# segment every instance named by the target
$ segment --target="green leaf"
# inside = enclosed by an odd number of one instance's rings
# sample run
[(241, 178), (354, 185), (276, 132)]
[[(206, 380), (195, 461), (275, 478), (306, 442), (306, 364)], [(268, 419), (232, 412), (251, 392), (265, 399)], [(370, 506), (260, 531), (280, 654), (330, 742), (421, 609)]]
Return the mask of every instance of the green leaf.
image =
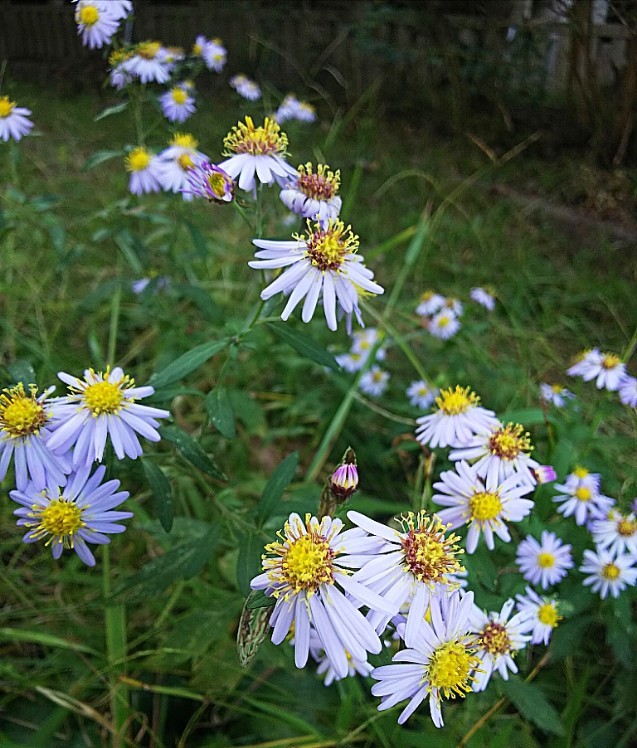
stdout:
[(246, 606), (251, 609), (255, 609), (265, 607), (273, 607), (276, 603), (276, 598), (266, 595), (263, 590), (252, 590), (246, 600)]
[(258, 521), (260, 526), (272, 515), (286, 488), (293, 479), (298, 463), (298, 452), (293, 452), (280, 463), (274, 471), (269, 480), (262, 494), (258, 507)]
[(34, 369), (30, 361), (23, 359), (18, 359), (6, 367), (14, 383), (22, 383), (26, 390), (30, 384), (36, 383), (36, 377)]
[[(559, 625), (552, 634), (550, 646), (551, 662), (557, 661), (573, 654), (578, 648), (587, 630), (590, 626), (593, 620), (591, 616), (584, 616), (580, 615), (572, 620), (567, 621)], [(562, 608), (562, 602), (560, 599), (560, 611)]]
[(124, 156), (124, 150), (103, 150), (95, 153), (90, 156), (89, 157), (84, 164), (83, 169), (84, 171), (88, 171), (105, 162), (114, 158), (120, 158)]
[(206, 409), (211, 422), (215, 427), (225, 438), (230, 439), (234, 438), (236, 434), (232, 405), (226, 389), (222, 387), (217, 387), (207, 395), (205, 403)]
[(267, 325), (280, 339), (291, 347), (302, 356), (311, 360), (318, 364), (329, 368), (335, 371), (340, 371), (340, 368), (332, 355), (307, 334), (299, 332), (286, 324), (271, 324)]
[(82, 644), (64, 639), (44, 632), (10, 628), (0, 628), (0, 641), (13, 642), (19, 641), (57, 648), (67, 649), (90, 654), (97, 654), (96, 650)]
[(198, 226), (190, 222), (186, 222), (187, 227), (191, 236), (193, 245), (200, 257), (207, 257), (209, 253), (206, 238)]
[(128, 101), (121, 102), (123, 103), (107, 107), (94, 118), (94, 122), (97, 122), (105, 118), (123, 111), (128, 107)]
[(508, 681), (502, 681), (500, 685), (503, 692), (525, 718), (532, 722), (543, 731), (557, 735), (564, 735), (564, 729), (557, 712), (548, 701), (539, 687), (534, 684), (528, 683), (513, 675)]
[(142, 463), (147, 480), (151, 489), (155, 514), (166, 532), (170, 532), (172, 528), (174, 517), (174, 504), (171, 487), (170, 483), (159, 466), (145, 459)]
[(180, 380), (197, 369), (216, 354), (228, 345), (228, 339), (224, 339), (210, 343), (204, 343), (192, 349), (179, 357), (160, 372), (153, 374), (150, 379), (149, 384), (157, 389)]
[(500, 416), (500, 420), (504, 423), (512, 422), (521, 424), (524, 426), (529, 426), (544, 423), (547, 418), (544, 411), (540, 408), (526, 408), (524, 409), (520, 409), (508, 411), (504, 413)]
[(237, 563), (237, 584), (239, 589), (246, 598), (251, 593), (250, 582), (259, 572), (261, 565), (261, 554), (263, 553), (264, 547), (262, 540), (253, 532), (245, 532), (241, 538)]
[(144, 250), (144, 248), (140, 241), (128, 230), (124, 230), (119, 232), (114, 236), (114, 240), (126, 260), (130, 266), (133, 272), (140, 276), (144, 276), (144, 268), (139, 256)]
[(241, 615), (237, 632), (237, 649), (241, 666), (246, 668), (255, 656), (269, 631), (269, 623), (273, 610), (272, 606), (266, 607), (255, 607), (250, 604), (252, 597), (262, 591), (253, 591), (247, 598)]
[(213, 461), (198, 442), (191, 436), (181, 429), (175, 426), (165, 426), (160, 431), (161, 436), (175, 445), (184, 458), (203, 472), (218, 480), (226, 481), (227, 477)]

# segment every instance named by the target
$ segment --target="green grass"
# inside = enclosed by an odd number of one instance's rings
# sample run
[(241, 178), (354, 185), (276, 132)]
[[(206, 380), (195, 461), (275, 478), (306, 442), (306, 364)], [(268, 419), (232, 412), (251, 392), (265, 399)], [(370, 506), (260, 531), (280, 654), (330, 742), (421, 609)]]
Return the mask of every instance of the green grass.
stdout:
[[(362, 490), (351, 504), (382, 519), (420, 504), (424, 458), (411, 439), (416, 412), (403, 395), (416, 373), (396, 340), (389, 348), (390, 391), (375, 405), (351, 395), (351, 376), (329, 373), (288, 347), (262, 323), (243, 336), (244, 321), (253, 315), (262, 281), (248, 266), (253, 234), (233, 208), (184, 203), (176, 196), (129, 197), (121, 158), (83, 168), (94, 151), (117, 150), (136, 141), (126, 112), (95, 122), (95, 114), (115, 100), (86, 94), (67, 99), (27, 85), (14, 85), (9, 94), (32, 109), (39, 135), (2, 149), (0, 316), (4, 384), (31, 375), (42, 388), (54, 383), (59, 370), (79, 374), (85, 367), (119, 363), (141, 383), (199, 344), (239, 335), (239, 340), (155, 399), (170, 407), (175, 424), (193, 436), (229, 479), (222, 482), (196, 468), (165, 439), (148, 453), (171, 482), (176, 519), (170, 534), (161, 529), (141, 465), (127, 461), (108, 467), (130, 493), (134, 518), (110, 546), (110, 571), (104, 588), (102, 551), (95, 569), (87, 569), (71, 553), (55, 563), (45, 548), (24, 545), (12, 518), (11, 475), (3, 482), (2, 567), (0, 742), (33, 746), (75, 746), (100, 744), (172, 746), (419, 746), (431, 738), (436, 746), (456, 745), (505, 693), (504, 706), (470, 739), (468, 746), (628, 746), (635, 736), (633, 655), (636, 635), (629, 611), (634, 592), (602, 605), (574, 580), (564, 586), (568, 612), (548, 665), (533, 679), (540, 689), (519, 697), (495, 684), (459, 705), (445, 705), (446, 729), (437, 732), (423, 709), (404, 728), (396, 725), (397, 712), (379, 713), (366, 683), (352, 678), (326, 689), (311, 671), (294, 669), (290, 647), (265, 644), (249, 670), (241, 670), (233, 643), (243, 598), (238, 586), (258, 570), (258, 556), (289, 511), (315, 511), (322, 483), (304, 478), (308, 470), (325, 479), (348, 444), (357, 451)], [(507, 163), (493, 163), (470, 142), (448, 142), (413, 124), (376, 117), (373, 100), (316, 126), (287, 126), (293, 162), (322, 159), (341, 171), (347, 219), (361, 239), (361, 251), (387, 294), (369, 302), (438, 385), (470, 384), (497, 413), (525, 412), (540, 462), (555, 463), (561, 480), (578, 460), (603, 473), (603, 489), (626, 506), (637, 493), (634, 414), (590, 385), (568, 382), (564, 372), (573, 354), (593, 345), (622, 354), (630, 347), (637, 311), (630, 248), (556, 225), (539, 211), (526, 211), (489, 191), (495, 181), (516, 187), (538, 174), (553, 194), (581, 168), (575, 160), (539, 161), (532, 146)], [(426, 287), (466, 300), (473, 285), (493, 285), (499, 301), (494, 314), (468, 307), (460, 334), (445, 344), (427, 335), (412, 312)], [(514, 546), (499, 546), (495, 555), (481, 549), (471, 560), (471, 569), (483, 575), (475, 588), (478, 602), (487, 607), (525, 587), (513, 567)], [(220, 90), (187, 124), (214, 161), (219, 158), (223, 136), (244, 112)], [(292, 484), (263, 527), (255, 525), (255, 511), (266, 482), (280, 461), (297, 449), (300, 467)], [(551, 488), (541, 487), (534, 516), (512, 529), (516, 541), (548, 524), (579, 550), (587, 541), (576, 527), (552, 514)], [(549, 429), (538, 406), (539, 382), (556, 380), (577, 389), (580, 410), (551, 414)], [(227, 439), (211, 426), (202, 396), (224, 385), (236, 418), (236, 438)], [(423, 244), (393, 310), (386, 306), (424, 209), (429, 213)], [(348, 347), (344, 330), (330, 335), (318, 315), (309, 327), (294, 319), (287, 324), (336, 353)], [(264, 237), (289, 237), (275, 189), (264, 193)], [(169, 275), (173, 283), (167, 293), (132, 295), (129, 282), (148, 274)], [(351, 404), (327, 451), (315, 453), (342, 402)], [(539, 663), (543, 646), (518, 658), (523, 677)], [(545, 714), (543, 696), (565, 726), (559, 736)], [(148, 141), (162, 148), (166, 134), (160, 129)], [(433, 470), (449, 467), (442, 454)], [(406, 238), (386, 246), (401, 231)]]

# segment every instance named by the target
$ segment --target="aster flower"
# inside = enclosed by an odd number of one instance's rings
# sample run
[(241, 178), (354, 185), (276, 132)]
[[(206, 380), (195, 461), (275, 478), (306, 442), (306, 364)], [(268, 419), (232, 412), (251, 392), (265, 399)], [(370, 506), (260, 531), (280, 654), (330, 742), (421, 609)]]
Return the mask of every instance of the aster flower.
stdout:
[(567, 370), (567, 374), (574, 376), (581, 376), (585, 381), (596, 380), (596, 388), (611, 391), (615, 391), (619, 389), (626, 374), (626, 366), (616, 354), (610, 353), (601, 353), (595, 348), (581, 354), (577, 363)]
[(58, 377), (69, 386), (70, 394), (64, 398), (64, 410), (54, 425), (54, 432), (48, 441), (48, 446), (54, 453), (63, 454), (73, 447), (73, 466), (77, 466), (102, 460), (106, 441), (109, 436), (117, 457), (122, 460), (126, 456), (134, 460), (143, 453), (137, 433), (152, 441), (160, 441), (160, 436), (156, 429), (160, 425), (156, 419), (169, 417), (169, 411), (139, 404), (135, 401), (154, 395), (154, 388), (150, 386), (136, 387), (134, 382), (119, 366), (97, 374), (92, 368), (85, 370), (83, 380), (63, 372), (58, 373)]
[(359, 289), (375, 294), (382, 294), (385, 290), (373, 281), (373, 273), (363, 265), (364, 260), (357, 252), (359, 244), (357, 236), (339, 220), (331, 220), (326, 227), (308, 222), (306, 235), (296, 235), (295, 241), (277, 241), (256, 239), (252, 242), (260, 251), (256, 252), (257, 260), (248, 263), (250, 267), (264, 270), (287, 267), (288, 268), (261, 292), (261, 298), (265, 300), (281, 292), (291, 295), (280, 317), (286, 321), (303, 298), (302, 320), (307, 323), (312, 318), (321, 294), (325, 317), (330, 330), (337, 330), (336, 306), (348, 314), (358, 310)]
[(229, 79), (229, 85), (236, 90), (239, 95), (248, 100), (255, 101), (261, 98), (261, 90), (257, 83), (253, 81), (243, 74), (238, 74)]
[(606, 550), (612, 554), (617, 555), (626, 552), (637, 556), (637, 524), (636, 515), (632, 513), (625, 515), (612, 509), (606, 519), (594, 520), (590, 525), (590, 529), (595, 545), (602, 550)]
[(161, 169), (158, 158), (143, 146), (137, 146), (126, 155), (124, 162), (126, 170), (130, 172), (129, 186), (129, 190), (132, 194), (139, 195), (151, 192), (157, 192), (161, 190), (161, 185), (159, 181), (159, 176)]
[(34, 125), (28, 117), (31, 113), (30, 109), (23, 107), (17, 107), (15, 102), (11, 101), (8, 96), (0, 96), (0, 138), (5, 142), (12, 138), (17, 142), (31, 131)]
[(281, 103), (274, 115), (274, 119), (280, 123), (289, 120), (296, 120), (307, 123), (315, 122), (316, 118), (316, 113), (314, 107), (310, 104), (306, 102), (300, 101), (292, 94), (288, 94)]
[(406, 391), (407, 396), (411, 405), (418, 408), (425, 410), (430, 407), (439, 391), (438, 389), (430, 385), (422, 379), (416, 381), (412, 381)]
[(625, 405), (632, 408), (637, 408), (637, 378), (627, 375), (625, 375), (622, 380), (619, 387), (619, 393), (620, 401)]
[(367, 357), (360, 353), (349, 351), (351, 352), (336, 355), (335, 359), (340, 367), (349, 373), (353, 373), (360, 370), (365, 363)]
[(442, 389), (435, 401), (438, 408), (434, 413), (417, 419), (416, 439), (423, 445), (428, 445), (433, 448), (450, 446), (459, 447), (465, 444), (478, 433), (493, 428), (499, 424), (494, 412), (483, 408), (479, 405), (480, 399), (469, 387), (463, 388), (458, 385), (454, 388)]
[(238, 186), (245, 191), (254, 192), (256, 188), (255, 174), (260, 183), (269, 185), (275, 182), (283, 187), (291, 178), (298, 176), (296, 170), (285, 161), (288, 142), (286, 134), (281, 132), (278, 124), (266, 117), (262, 126), (255, 127), (252, 118), (247, 116), (244, 123), (240, 121), (225, 138), (223, 156), (230, 156), (219, 164), (233, 179), (238, 180)]
[(138, 279), (131, 283), (131, 289), (134, 294), (139, 295), (150, 286), (156, 294), (169, 288), (171, 284), (171, 280), (169, 276), (158, 276), (155, 274), (151, 276)]
[(340, 184), (340, 171), (332, 172), (328, 165), (318, 164), (316, 173), (313, 173), (312, 163), (298, 166), (298, 177), (283, 188), (280, 194), (280, 199), (289, 210), (305, 218), (313, 219), (322, 222), (337, 218), (342, 205), (342, 200), (337, 194)]
[(564, 484), (556, 484), (555, 488), (561, 493), (552, 498), (554, 502), (559, 504), (556, 511), (566, 517), (574, 516), (577, 525), (586, 525), (589, 521), (604, 518), (615, 503), (613, 499), (600, 493), (600, 476), (596, 474), (591, 474), (584, 468), (576, 468), (576, 471), (568, 475)]
[(0, 394), (0, 481), (4, 480), (12, 457), (14, 458), (16, 486), (21, 491), (25, 489), (30, 480), (38, 491), (52, 487), (63, 486), (66, 482), (66, 474), (71, 471), (70, 462), (65, 455), (53, 455), (47, 444), (47, 440), (51, 434), (51, 427), (59, 413), (58, 401), (48, 397), (55, 388), (49, 388), (38, 396), (36, 385), (30, 385), (28, 393), (24, 389), (24, 384), (20, 383), (11, 388), (4, 389)]
[(541, 597), (527, 585), (524, 595), (516, 595), (518, 611), (522, 614), (522, 629), (524, 633), (531, 632), (531, 644), (543, 643), (548, 645), (553, 629), (558, 626), (563, 617), (559, 614), (558, 599), (554, 597)]
[(128, 64), (128, 71), (135, 77), (139, 78), (141, 83), (150, 83), (155, 82), (161, 84), (167, 83), (170, 78), (170, 63), (167, 59), (166, 49), (162, 46), (160, 42), (152, 41), (146, 41), (140, 43), (135, 47), (135, 51)]
[(332, 475), (330, 481), (330, 489), (333, 495), (340, 501), (345, 501), (353, 495), (358, 489), (359, 478), (357, 466), (355, 462), (345, 462), (338, 466)]
[(370, 369), (362, 375), (359, 383), (359, 387), (362, 392), (373, 397), (378, 397), (384, 393), (387, 388), (390, 376), (389, 372), (382, 370), (377, 365), (373, 365)]
[(462, 302), (458, 299), (453, 297), (445, 297), (444, 302), (442, 309), (445, 309), (455, 316), (457, 317), (461, 317), (463, 313), (463, 306)]
[(542, 531), (540, 544), (533, 536), (527, 536), (518, 546), (516, 557), (516, 563), (525, 580), (535, 585), (539, 585), (545, 590), (551, 586), (559, 583), (574, 565), (571, 552), (571, 546), (563, 543), (554, 533), (547, 531)]
[(428, 605), (438, 595), (452, 591), (455, 587), (448, 576), (464, 570), (456, 557), (463, 552), (456, 543), (461, 539), (452, 533), (446, 536), (447, 527), (435, 515), (429, 516), (423, 511), (396, 518), (400, 525), (400, 529), (393, 529), (355, 511), (351, 511), (346, 514), (353, 523), (381, 541), (385, 541), (376, 558), (364, 564), (354, 575), (354, 580), (368, 587), (383, 598), (391, 609), (389, 615), (380, 610), (371, 612), (368, 617), (377, 631), (382, 632), (392, 616), (396, 615), (407, 601), (411, 601), (407, 616), (404, 639), (408, 647), (415, 646), (419, 623), (423, 620)]
[(103, 0), (81, 0), (76, 4), (75, 17), (78, 28), (78, 32), (81, 36), (83, 45), (87, 46), (91, 49), (98, 49), (110, 43), (113, 35), (117, 32), (121, 16), (111, 10), (111, 3)]
[(458, 460), (474, 461), (478, 476), (491, 476), (495, 482), (501, 482), (515, 474), (519, 482), (535, 484), (536, 480), (532, 470), (540, 467), (538, 463), (530, 457), (530, 452), (533, 448), (530, 441), (529, 434), (525, 432), (522, 425), (510, 423), (506, 425), (499, 423), (491, 429), (477, 434), (460, 447), (451, 451), (448, 458), (453, 461)]
[(119, 49), (113, 51), (109, 57), (109, 63), (110, 67), (109, 76), (109, 80), (111, 85), (119, 91), (133, 81), (134, 76), (131, 70), (132, 65), (133, 51), (129, 49)]
[(186, 87), (181, 84), (179, 84), (162, 94), (159, 100), (163, 114), (169, 121), (181, 123), (190, 117), (196, 110), (194, 98)]
[(461, 327), (461, 323), (453, 312), (449, 309), (443, 308), (428, 321), (427, 325), (427, 329), (431, 335), (443, 340), (447, 340), (454, 336)]
[(557, 480), (557, 474), (553, 466), (549, 465), (539, 465), (530, 468), (531, 473), (536, 483), (543, 484)]
[(402, 725), (428, 696), (431, 719), (437, 728), (443, 726), (441, 703), (443, 699), (463, 698), (472, 691), (473, 673), (480, 666), (475, 647), (475, 638), (469, 634), (469, 619), (473, 604), (473, 593), (469, 592), (461, 599), (457, 592), (446, 598), (434, 598), (431, 602), (431, 624), (421, 618), (418, 624), (418, 634), (411, 648), (403, 650), (394, 655), (392, 664), (379, 667), (373, 670), (371, 677), (378, 681), (372, 688), (372, 694), (382, 698), (378, 710), (388, 709), (409, 698), (409, 702), (398, 718), (398, 723)]
[[(351, 352), (361, 354), (366, 361), (374, 347), (383, 336), (378, 332), (377, 328), (371, 327), (364, 330), (354, 332), (351, 336), (352, 341), (351, 346)], [(386, 352), (384, 348), (378, 347), (375, 354), (375, 361), (384, 361), (386, 357)]]
[(203, 159), (190, 168), (187, 174), (188, 189), (183, 191), (195, 196), (206, 198), (209, 202), (222, 203), (232, 202), (235, 194), (235, 181), (221, 168)]
[(196, 38), (193, 48), (193, 54), (202, 58), (207, 68), (215, 72), (221, 72), (227, 60), (227, 51), (220, 39), (207, 40), (205, 36), (201, 35)]
[(64, 488), (39, 490), (33, 482), (29, 482), (24, 490), (10, 491), (10, 498), (22, 506), (13, 513), (19, 517), (17, 524), (28, 529), (23, 542), (31, 543), (46, 539), (45, 545), (50, 545), (53, 558), (58, 559), (65, 548), (73, 550), (87, 566), (95, 566), (95, 559), (87, 544), (106, 544), (110, 542), (107, 534), (124, 532), (126, 528), (116, 522), (134, 516), (129, 511), (110, 511), (129, 497), (128, 491), (116, 492), (120, 484), (116, 479), (101, 484), (107, 468), (101, 466), (90, 477), (90, 466), (85, 465), (69, 476), (68, 484)]
[(628, 554), (615, 555), (606, 550), (598, 549), (596, 553), (589, 550), (584, 550), (583, 563), (578, 569), (585, 574), (590, 574), (583, 581), (584, 586), (591, 586), (591, 591), (599, 593), (601, 599), (605, 599), (609, 593), (616, 599), (627, 586), (634, 586), (637, 580), (637, 567), (635, 567), (635, 557)]
[(551, 404), (558, 408), (562, 408), (566, 406), (567, 402), (576, 396), (569, 390), (561, 385), (557, 384), (552, 385), (545, 383), (540, 383), (540, 395), (543, 402), (547, 404)]
[(266, 546), (263, 558), (263, 572), (251, 581), (252, 589), (264, 590), (266, 595), (277, 599), (270, 621), (273, 628), (272, 643), (281, 644), (294, 624), (295, 665), (299, 668), (304, 667), (308, 658), (310, 643), (310, 631), (313, 626), (335, 676), (342, 678), (349, 673), (348, 654), (356, 660), (366, 661), (368, 652), (379, 653), (382, 647), (380, 640), (371, 625), (358, 609), (356, 601), (373, 609), (387, 609), (381, 598), (353, 580), (347, 567), (348, 554), (363, 555), (375, 552), (378, 542), (356, 528), (342, 533), (343, 521), (326, 516), (320, 521), (307, 514), (304, 521), (297, 513), (292, 513), (279, 535), (280, 539)]
[(567, 375), (575, 377), (581, 377), (588, 381), (596, 377), (600, 370), (602, 355), (597, 347), (583, 351), (577, 355), (572, 366), (567, 369)]
[(432, 316), (443, 308), (445, 301), (445, 297), (431, 290), (427, 290), (421, 295), (419, 303), (415, 311), (420, 316)]
[(473, 287), (470, 292), (470, 298), (477, 303), (484, 307), (489, 311), (493, 311), (495, 307), (495, 299), (491, 290), (492, 289), (487, 290), (480, 287)]
[(514, 599), (509, 599), (504, 604), (500, 612), (492, 612), (488, 615), (475, 605), (470, 617), (471, 629), (477, 639), (476, 648), (476, 655), (480, 662), (480, 668), (475, 672), (473, 690), (477, 692), (485, 690), (494, 671), (498, 671), (503, 680), (508, 680), (509, 672), (517, 673), (518, 669), (513, 659), (517, 652), (524, 648), (531, 637), (524, 633), (524, 614), (518, 613), (508, 620), (515, 604)]
[(465, 524), (469, 526), (466, 542), (467, 553), (474, 553), (481, 533), (484, 535), (486, 545), (492, 551), (494, 547), (494, 534), (506, 543), (512, 540), (505, 522), (519, 522), (530, 513), (534, 505), (534, 501), (521, 497), (533, 490), (532, 486), (520, 484), (515, 474), (500, 482), (496, 474), (488, 474), (484, 477), (480, 476), (476, 467), (461, 461), (456, 466), (456, 470), (445, 471), (441, 473), (439, 482), (434, 483), (434, 490), (442, 492), (433, 494), (432, 500), (436, 503), (450, 508), (437, 512), (441, 522), (448, 523), (448, 527), (455, 529)]
[(193, 200), (193, 193), (189, 190), (190, 184), (190, 171), (208, 159), (206, 155), (197, 150), (198, 141), (191, 135), (178, 133), (171, 140), (168, 147), (156, 156), (159, 163), (157, 171), (157, 177), (163, 189), (174, 193), (182, 192), (184, 200)]

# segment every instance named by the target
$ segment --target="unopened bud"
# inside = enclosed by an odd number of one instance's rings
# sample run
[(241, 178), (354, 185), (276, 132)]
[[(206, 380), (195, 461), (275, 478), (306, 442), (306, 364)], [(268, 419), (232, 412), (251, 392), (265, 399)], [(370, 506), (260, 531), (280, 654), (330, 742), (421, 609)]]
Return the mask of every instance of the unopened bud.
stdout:
[(357, 490), (359, 480), (355, 453), (351, 448), (347, 448), (340, 465), (334, 472), (330, 481), (330, 490), (337, 500), (342, 501), (346, 500)]
[(549, 465), (541, 465), (535, 468), (531, 468), (531, 472), (538, 484), (542, 484), (554, 481), (557, 479), (557, 474), (554, 468)]

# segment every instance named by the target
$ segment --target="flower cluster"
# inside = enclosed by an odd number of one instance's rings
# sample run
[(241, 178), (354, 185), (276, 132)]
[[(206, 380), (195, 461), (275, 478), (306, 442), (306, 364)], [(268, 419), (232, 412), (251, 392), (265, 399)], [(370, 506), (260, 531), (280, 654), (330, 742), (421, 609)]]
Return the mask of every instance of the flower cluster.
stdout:
[(242, 97), (250, 101), (256, 101), (260, 99), (262, 94), (258, 84), (243, 74), (238, 74), (229, 79), (229, 85)]
[(316, 112), (313, 106), (307, 102), (298, 100), (293, 94), (287, 94), (273, 116), (278, 123), (282, 123), (289, 120), (295, 120), (306, 123), (311, 123), (317, 120)]
[(625, 363), (615, 353), (601, 352), (597, 347), (582, 352), (578, 355), (574, 364), (568, 368), (566, 373), (573, 377), (580, 377), (585, 381), (595, 380), (597, 389), (604, 389), (610, 392), (617, 392), (621, 402), (631, 408), (637, 408), (637, 378), (628, 374)]

